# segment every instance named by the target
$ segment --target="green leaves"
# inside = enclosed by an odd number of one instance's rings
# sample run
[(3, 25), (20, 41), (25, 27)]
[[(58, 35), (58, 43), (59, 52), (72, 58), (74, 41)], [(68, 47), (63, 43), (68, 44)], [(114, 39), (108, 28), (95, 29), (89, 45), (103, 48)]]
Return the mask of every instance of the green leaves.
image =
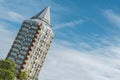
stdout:
[(8, 70), (2, 69), (0, 69), (0, 80), (15, 80), (15, 74), (12, 72)]
[(0, 60), (0, 68), (2, 69), (9, 70), (13, 72), (15, 71), (16, 64), (14, 64), (16, 63), (10, 60)]
[[(14, 62), (10, 60), (0, 60), (0, 80), (15, 80), (16, 77), (15, 72), (16, 66), (15, 62)], [(22, 70), (21, 72), (20, 70), (19, 76), (18, 74), (19, 80), (27, 80), (28, 79), (28, 75), (27, 72)]]
[(19, 75), (19, 79), (22, 80), (27, 80), (28, 78), (28, 73), (27, 72), (22, 70), (23, 71), (20, 71)]
[(15, 80), (15, 69), (16, 65), (13, 61), (9, 60), (0, 60), (0, 80)]

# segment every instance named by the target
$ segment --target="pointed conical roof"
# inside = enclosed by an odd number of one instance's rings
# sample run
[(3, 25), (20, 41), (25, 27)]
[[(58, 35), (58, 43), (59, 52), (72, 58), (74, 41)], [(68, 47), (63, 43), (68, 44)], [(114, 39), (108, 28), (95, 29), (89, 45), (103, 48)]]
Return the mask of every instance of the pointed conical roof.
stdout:
[(41, 11), (41, 12), (36, 15), (32, 17), (32, 19), (35, 18), (42, 19), (46, 21), (46, 22), (50, 24), (50, 7), (48, 6)]

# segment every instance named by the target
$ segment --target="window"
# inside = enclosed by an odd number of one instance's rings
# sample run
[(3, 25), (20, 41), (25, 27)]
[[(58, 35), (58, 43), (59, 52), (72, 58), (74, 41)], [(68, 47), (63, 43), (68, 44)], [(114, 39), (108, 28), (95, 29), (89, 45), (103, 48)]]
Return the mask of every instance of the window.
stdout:
[(31, 27), (31, 28), (36, 30), (38, 27), (34, 26)]
[(31, 42), (32, 40), (32, 38), (26, 38), (25, 42)]
[(12, 48), (13, 51), (18, 52), (19, 50), (15, 48)]
[(19, 34), (24, 36), (25, 34), (26, 36), (26, 32), (20, 32)]
[(21, 64), (23, 62), (20, 60), (16, 60), (17, 63)]
[(24, 36), (20, 35), (18, 35), (17, 38), (22, 39), (24, 39)]
[(25, 57), (20, 55), (17, 57), (23, 60), (24, 58)]
[(40, 54), (38, 53), (37, 51), (35, 54), (36, 56)]
[(22, 27), (27, 28), (31, 27), (30, 26), (29, 24), (23, 23)]
[(21, 28), (22, 32), (27, 32), (29, 30), (25, 28), (24, 27), (24, 26)]
[(15, 61), (15, 58), (9, 57), (7, 58), (14, 61)]
[(21, 66), (19, 65), (18, 64), (17, 69), (20, 69)]
[(26, 20), (25, 23), (30, 24), (33, 22), (30, 20)]
[(38, 22), (34, 22), (34, 25), (37, 26), (38, 26)]
[(24, 50), (28, 50), (28, 47), (23, 46), (22, 49)]
[(30, 42), (24, 42), (23, 45), (28, 47), (29, 45), (30, 47)]
[(30, 34), (27, 36), (33, 38), (34, 36), (34, 34)]
[(26, 55), (26, 51), (21, 51), (20, 54), (25, 55)]
[(22, 46), (18, 44), (14, 44), (14, 46), (20, 48)]
[(22, 44), (22, 41), (18, 40), (20, 41), (15, 41), (14, 44)]
[(37, 30), (31, 29), (28, 31), (32, 34), (34, 34), (36, 31)]
[(40, 48), (37, 48), (37, 51), (40, 51)]
[(23, 26), (21, 29), (27, 31), (28, 29), (27, 28)]
[(11, 55), (15, 57), (17, 57), (17, 54), (15, 52), (11, 52)]

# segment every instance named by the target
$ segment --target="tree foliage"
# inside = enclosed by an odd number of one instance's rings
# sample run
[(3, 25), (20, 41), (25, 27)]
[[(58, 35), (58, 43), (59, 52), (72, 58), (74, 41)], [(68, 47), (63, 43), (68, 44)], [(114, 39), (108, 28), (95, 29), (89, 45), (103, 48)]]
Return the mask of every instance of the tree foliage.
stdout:
[(15, 72), (16, 65), (15, 62), (14, 62), (10, 60), (0, 60), (0, 67), (1, 69), (10, 70), (10, 71)]
[(22, 80), (27, 80), (28, 79), (28, 75), (27, 71), (25, 71), (21, 70), (19, 74), (19, 79)]
[(0, 60), (0, 80), (15, 80), (15, 69), (16, 65), (13, 61), (9, 60)]
[(14, 73), (8, 70), (2, 69), (0, 69), (0, 80), (15, 80), (15, 76)]
[[(16, 67), (16, 63), (10, 60), (0, 60), (0, 80), (15, 80), (16, 77), (15, 72)], [(19, 76), (18, 74), (19, 80), (28, 80), (28, 76), (27, 72), (22, 70), (21, 72), (20, 70)]]

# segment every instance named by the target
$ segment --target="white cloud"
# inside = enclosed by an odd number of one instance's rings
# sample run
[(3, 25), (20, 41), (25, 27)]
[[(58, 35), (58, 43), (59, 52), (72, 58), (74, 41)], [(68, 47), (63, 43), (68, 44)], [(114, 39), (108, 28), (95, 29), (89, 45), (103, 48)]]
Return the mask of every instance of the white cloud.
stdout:
[(0, 6), (0, 10), (1, 14), (0, 12), (0, 18), (3, 19), (14, 22), (20, 22), (25, 19), (25, 17), (18, 13), (9, 9), (4, 7), (1, 5)]
[[(69, 47), (68, 46), (68, 42), (69, 44), (70, 45), (72, 44), (70, 43), (68, 41), (66, 46), (65, 41), (62, 41), (64, 42), (58, 40), (58, 42), (55, 42), (51, 48), (51, 50), (48, 55), (45, 64), (42, 69), (39, 78), (42, 80), (56, 80), (54, 79), (61, 80), (93, 80), (119, 80), (120, 77), (119, 76), (120, 72), (119, 69), (115, 68), (115, 66), (120, 65), (120, 63), (119, 63), (115, 61), (119, 61), (120, 59), (116, 58), (117, 59), (106, 56), (100, 56), (100, 52), (96, 53), (97, 51), (93, 49), (93, 52), (97, 54), (92, 54), (92, 53), (88, 51), (89, 52), (83, 52), (73, 48)], [(103, 49), (107, 49), (109, 48), (105, 48)], [(108, 49), (110, 50), (112, 48)], [(107, 51), (109, 52), (111, 51)], [(99, 52), (99, 49), (98, 50)]]
[(73, 27), (79, 24), (81, 24), (85, 21), (81, 19), (78, 20), (75, 20), (68, 22), (55, 25), (56, 26), (52, 28), (55, 29), (59, 29), (67, 27)]
[(120, 47), (116, 47), (114, 48), (113, 48), (110, 50), (120, 55)]
[(109, 19), (109, 21), (110, 21), (116, 25), (120, 27), (120, 15), (116, 13), (112, 10), (104, 10), (103, 12), (105, 17)]
[(12, 20), (17, 21), (19, 22), (25, 19), (23, 16), (15, 12), (10, 11), (9, 13), (8, 11), (8, 17), (9, 15), (10, 19), (14, 19)]

